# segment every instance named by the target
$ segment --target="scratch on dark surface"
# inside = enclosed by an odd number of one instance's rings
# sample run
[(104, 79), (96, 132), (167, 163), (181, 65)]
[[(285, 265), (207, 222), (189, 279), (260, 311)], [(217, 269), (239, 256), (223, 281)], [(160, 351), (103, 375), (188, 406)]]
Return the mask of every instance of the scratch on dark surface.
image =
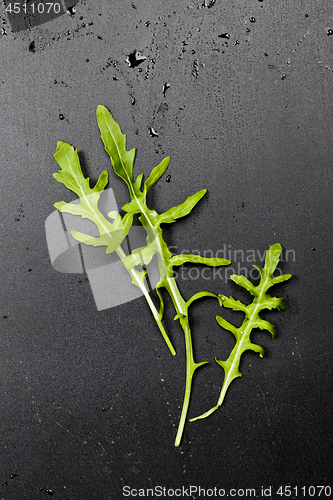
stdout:
[(101, 438), (105, 440), (110, 444), (115, 444), (109, 437), (100, 434), (94, 429), (87, 429), (84, 434), (81, 432), (74, 432), (71, 430), (69, 425), (65, 425), (59, 421), (61, 416), (65, 418), (70, 417), (73, 422), (80, 429), (86, 425), (82, 423), (82, 419), (68, 409), (61, 406), (56, 402), (53, 403), (53, 411), (46, 413), (46, 410), (41, 410), (41, 405), (37, 402), (35, 397), (32, 395), (32, 402), (35, 415), (39, 424), (41, 424), (47, 421), (52, 422), (59, 427), (74, 440), (92, 452), (96, 460), (96, 456), (103, 457), (107, 455), (106, 447), (101, 442)]

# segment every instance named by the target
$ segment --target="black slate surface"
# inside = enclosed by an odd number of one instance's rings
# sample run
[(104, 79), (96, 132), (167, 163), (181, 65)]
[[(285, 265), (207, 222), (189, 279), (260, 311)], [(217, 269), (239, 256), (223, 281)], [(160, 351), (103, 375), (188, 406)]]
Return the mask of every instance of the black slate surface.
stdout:
[[(272, 0), (223, 2), (134, 0), (118, 2), (80, 0), (67, 14), (29, 30), (12, 33), (5, 6), (1, 4), (0, 67), (1, 132), (0, 137), (1, 200), (0, 497), (6, 500), (35, 500), (49, 497), (66, 500), (114, 499), (139, 496), (162, 497), (223, 498), (319, 498), (319, 484), (327, 487), (320, 496), (327, 499), (332, 481), (331, 283), (332, 259), (332, 143), (333, 21), (330, 1), (277, 2)], [(174, 322), (172, 304), (167, 302), (165, 322), (179, 355), (171, 358), (143, 298), (108, 310), (97, 311), (86, 276), (53, 271), (46, 243), (44, 224), (57, 200), (71, 201), (71, 195), (51, 177), (58, 167), (52, 156), (60, 139), (78, 148), (85, 171), (94, 182), (109, 164), (94, 116), (99, 103), (110, 109), (128, 137), (128, 146), (138, 148), (134, 172), (147, 174), (166, 155), (172, 156), (168, 171), (153, 189), (149, 199), (157, 211), (166, 210), (202, 188), (209, 192), (189, 217), (166, 228), (166, 239), (175, 251), (231, 252), (233, 270), (249, 274), (252, 263), (247, 257), (253, 252), (259, 257), (272, 244), (280, 241), (285, 251), (281, 269), (294, 277), (276, 289), (276, 294), (285, 297), (288, 310), (265, 315), (278, 327), (274, 342), (267, 332), (255, 332), (254, 339), (265, 347), (264, 359), (253, 353), (244, 356), (241, 368), (244, 376), (233, 383), (222, 408), (207, 420), (187, 424), (181, 447), (173, 447), (184, 390), (184, 348), (181, 328)], [(208, 299), (198, 303), (191, 316), (197, 358), (211, 360), (195, 377), (190, 417), (215, 405), (222, 377), (213, 357), (225, 357), (232, 346), (232, 338), (215, 323), (215, 315), (222, 313), (217, 303)], [(244, 294), (224, 276), (207, 279), (186, 267), (179, 287), (187, 298), (202, 288), (243, 298)], [(128, 201), (126, 187), (112, 172), (109, 179), (119, 207)], [(126, 62), (136, 51), (146, 57), (139, 65)]]

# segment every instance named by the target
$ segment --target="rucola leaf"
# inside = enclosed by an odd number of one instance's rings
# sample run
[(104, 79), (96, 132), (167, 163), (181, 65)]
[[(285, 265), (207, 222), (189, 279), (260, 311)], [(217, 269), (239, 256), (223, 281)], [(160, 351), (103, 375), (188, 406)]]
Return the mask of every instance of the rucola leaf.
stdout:
[(117, 250), (120, 246), (124, 239), (127, 235), (130, 228), (132, 224), (133, 216), (132, 214), (126, 214), (122, 220), (120, 215), (116, 212), (118, 216), (115, 221), (112, 225), (112, 239), (109, 233), (102, 233), (100, 237), (96, 238), (89, 235), (84, 234), (78, 231), (71, 231), (72, 236), (77, 240), (87, 245), (98, 246), (106, 246), (106, 253), (108, 254), (113, 252)]
[(156, 253), (158, 249), (156, 240), (153, 240), (153, 242), (143, 247), (138, 248), (133, 250), (131, 254), (126, 257), (123, 262), (125, 266), (128, 270), (133, 269), (137, 265), (148, 265)]
[(275, 329), (274, 325), (260, 317), (260, 312), (265, 309), (276, 309), (280, 310), (285, 309), (285, 304), (283, 298), (272, 297), (267, 294), (267, 290), (272, 286), (277, 283), (290, 279), (291, 275), (287, 274), (276, 277), (271, 277), (278, 264), (282, 250), (281, 244), (273, 244), (266, 253), (264, 269), (256, 266), (260, 272), (260, 281), (257, 287), (243, 276), (232, 275), (231, 279), (238, 284), (250, 292), (254, 296), (253, 303), (246, 305), (231, 297), (227, 297), (223, 295), (219, 295), (221, 306), (245, 313), (245, 317), (241, 326), (236, 327), (221, 317), (217, 316), (217, 321), (221, 327), (231, 332), (235, 338), (235, 345), (227, 360), (224, 361), (216, 359), (216, 362), (224, 369), (224, 379), (220, 396), (218, 400), (217, 405), (198, 417), (191, 419), (193, 421), (198, 419), (207, 417), (221, 406), (228, 388), (231, 383), (234, 379), (242, 376), (239, 367), (242, 354), (247, 350), (252, 350), (259, 353), (260, 357), (263, 357), (264, 351), (262, 347), (251, 342), (250, 337), (252, 331), (256, 328), (269, 331), (274, 339)]
[[(54, 175), (54, 177), (79, 196), (79, 204), (60, 202), (54, 205), (59, 211), (69, 213), (90, 219), (97, 225), (100, 234), (98, 238), (76, 231), (72, 231), (72, 237), (85, 244), (95, 246), (106, 246), (106, 253), (116, 252), (120, 259), (124, 262), (126, 255), (121, 245), (132, 224), (135, 211), (131, 210), (122, 218), (118, 212), (109, 212), (108, 217), (114, 219), (113, 224), (99, 211), (98, 204), (101, 192), (106, 186), (108, 179), (108, 175), (106, 171), (102, 173), (94, 188), (90, 188), (89, 178), (85, 178), (82, 172), (77, 152), (73, 147), (60, 141), (55, 156), (56, 160), (63, 169)], [(134, 197), (138, 191), (141, 195), (140, 187), (142, 180), (142, 174), (133, 184), (133, 165), (135, 150), (126, 151), (126, 137), (122, 133), (120, 128), (106, 108), (100, 106), (97, 111), (102, 137), (113, 162), (116, 173), (123, 178), (133, 193), (133, 204), (138, 199)], [(145, 297), (163, 336), (172, 354), (175, 355), (175, 351), (169, 339), (161, 322), (161, 315), (155, 308), (145, 284), (145, 271), (137, 270), (132, 268), (128, 269), (134, 284), (140, 288)], [(142, 197), (146, 193), (146, 186)]]
[(173, 223), (177, 219), (185, 216), (189, 214), (194, 207), (200, 200), (205, 194), (207, 190), (204, 189), (187, 198), (185, 202), (180, 205), (174, 207), (159, 216), (159, 224), (164, 223)]
[(82, 172), (78, 155), (77, 150), (67, 143), (60, 141), (57, 145), (57, 149), (54, 158), (62, 169), (58, 172), (53, 174), (53, 176), (57, 181), (62, 183), (69, 189), (75, 193), (81, 199), (103, 191), (108, 182), (108, 171), (103, 171), (94, 188), (90, 188), (89, 182), (89, 178), (85, 178)]
[(210, 266), (215, 266), (228, 265), (231, 263), (229, 260), (222, 258), (211, 258), (203, 257), (199, 255), (191, 254), (179, 254), (181, 255), (176, 255), (170, 258), (170, 263), (174, 266), (179, 266), (187, 262), (199, 264), (204, 264)]
[(145, 184), (148, 191), (160, 178), (164, 173), (166, 170), (170, 162), (170, 157), (165, 157), (159, 165), (154, 168), (148, 178), (145, 182)]
[(69, 189), (79, 196), (79, 203), (69, 203), (61, 202), (55, 203), (55, 207), (61, 212), (70, 213), (74, 215), (79, 215), (92, 221), (97, 225), (101, 236), (97, 238), (75, 231), (71, 232), (72, 236), (79, 241), (86, 244), (96, 246), (107, 246), (106, 253), (110, 253), (116, 250), (125, 238), (132, 223), (133, 215), (128, 214), (122, 219), (118, 212), (110, 212), (109, 217), (115, 219), (113, 224), (103, 216), (99, 210), (98, 203), (101, 194), (108, 182), (108, 174), (106, 170), (102, 173), (94, 187), (90, 189), (89, 178), (85, 178), (82, 172), (77, 151), (70, 145), (63, 142), (59, 142), (54, 157), (62, 169), (53, 175), (56, 180), (62, 183)]
[(97, 109), (97, 119), (101, 134), (101, 137), (107, 152), (110, 156), (115, 173), (124, 180), (130, 189), (132, 189), (133, 181), (133, 167), (135, 154), (135, 150), (134, 148), (129, 151), (126, 148), (126, 135), (122, 133), (119, 124), (114, 119), (111, 113), (103, 106), (99, 105)]
[[(115, 173), (127, 183), (131, 201), (122, 207), (127, 214), (122, 219), (119, 214), (109, 213), (109, 217), (114, 219), (113, 224), (98, 211), (98, 199), (108, 180), (107, 172), (103, 172), (94, 188), (90, 188), (89, 179), (85, 179), (80, 168), (77, 152), (66, 143), (59, 143), (55, 157), (63, 170), (54, 175), (57, 180), (76, 193), (80, 199), (79, 204), (68, 204), (61, 202), (55, 205), (59, 210), (95, 220), (101, 236), (97, 238), (74, 231), (73, 236), (83, 243), (96, 246), (105, 245), (108, 252), (116, 251), (132, 277), (132, 282), (141, 288), (164, 338), (173, 354), (175, 352), (162, 324), (164, 305), (160, 291), (162, 287), (169, 293), (177, 313), (175, 317), (179, 321), (184, 333), (186, 349), (186, 380), (183, 406), (175, 443), (178, 447), (182, 436), (189, 405), (193, 374), (204, 362), (195, 363), (188, 314), (189, 306), (195, 301), (204, 297), (212, 297), (217, 298), (221, 306), (244, 312), (245, 316), (242, 326), (238, 328), (219, 316), (215, 317), (220, 326), (234, 334), (235, 345), (229, 357), (225, 360), (215, 360), (224, 369), (224, 380), (220, 396), (216, 406), (197, 418), (205, 418), (217, 409), (222, 403), (226, 392), (232, 380), (241, 376), (239, 369), (240, 360), (243, 352), (250, 350), (257, 351), (262, 358), (264, 352), (262, 347), (251, 342), (250, 335), (254, 328), (267, 329), (274, 337), (274, 326), (269, 322), (260, 318), (259, 312), (264, 309), (285, 309), (284, 299), (269, 296), (266, 291), (273, 285), (289, 279), (290, 275), (272, 277), (280, 258), (281, 246), (277, 243), (267, 251), (264, 269), (257, 266), (261, 276), (259, 285), (255, 286), (246, 277), (233, 275), (231, 279), (251, 293), (254, 298), (252, 303), (248, 305), (222, 294), (218, 295), (205, 291), (196, 293), (186, 302), (181, 295), (174, 276), (173, 267), (189, 262), (213, 266), (230, 264), (227, 259), (207, 258), (196, 255), (172, 255), (163, 237), (161, 225), (165, 223), (171, 223), (189, 214), (205, 193), (205, 189), (189, 197), (185, 202), (160, 214), (148, 207), (146, 198), (147, 192), (163, 175), (170, 162), (170, 157), (166, 158), (154, 168), (145, 183), (141, 173), (134, 182), (133, 173), (135, 149), (126, 150), (126, 138), (111, 114), (104, 106), (97, 106), (97, 119), (105, 149), (109, 155)], [(121, 242), (132, 223), (134, 214), (139, 214), (139, 220), (147, 231), (146, 245), (133, 250), (128, 256), (122, 251)], [(135, 269), (140, 265), (148, 265), (156, 254), (160, 275), (156, 288), (160, 303), (160, 311), (157, 311), (145, 286), (145, 270)]]
[[(128, 155), (125, 146), (126, 137), (121, 133), (120, 129), (107, 109), (99, 106), (97, 113), (97, 118), (102, 138), (116, 173), (126, 181), (129, 190), (131, 201), (121, 208), (128, 213), (140, 214), (139, 219), (141, 223), (145, 228), (147, 233), (147, 246), (133, 251), (131, 255), (126, 258), (124, 262), (128, 270), (133, 269), (140, 264), (149, 263), (155, 254), (157, 255), (160, 277), (156, 287), (156, 291), (160, 300), (159, 318), (162, 319), (164, 308), (164, 304), (160, 291), (163, 287), (171, 297), (179, 320), (184, 333), (186, 348), (186, 382), (184, 402), (175, 443), (177, 447), (180, 442), (188, 409), (193, 375), (196, 369), (203, 364), (194, 361), (191, 333), (188, 317), (188, 305), (181, 295), (174, 276), (173, 269), (174, 265), (180, 265), (185, 262), (184, 257), (180, 256), (173, 257), (163, 237), (161, 225), (165, 223), (172, 223), (190, 213), (207, 191), (204, 189), (187, 198), (185, 202), (168, 210), (164, 213), (159, 214), (147, 206), (146, 196), (147, 192), (164, 173), (169, 163), (170, 158), (165, 158), (158, 166), (154, 168), (144, 185), (143, 191), (141, 191), (141, 184), (142, 180), (140, 175), (133, 183), (133, 169), (132, 156), (127, 160), (120, 163), (119, 158), (120, 149), (123, 156)], [(209, 259), (201, 258), (200, 263), (211, 265), (227, 265), (229, 261), (222, 259)], [(186, 255), (186, 262), (193, 262), (192, 256)], [(201, 296), (216, 296), (203, 291)]]

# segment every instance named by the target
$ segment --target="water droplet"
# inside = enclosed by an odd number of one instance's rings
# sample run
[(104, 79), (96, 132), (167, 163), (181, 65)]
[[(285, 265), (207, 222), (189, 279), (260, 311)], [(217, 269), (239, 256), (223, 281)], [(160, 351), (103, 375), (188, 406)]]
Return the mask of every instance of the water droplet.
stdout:
[(193, 63), (192, 76), (195, 76), (193, 77), (198, 78), (199, 74), (199, 62), (196, 58)]
[(150, 127), (149, 130), (150, 135), (153, 137), (157, 137), (159, 136), (157, 132), (155, 131), (153, 127)]
[(29, 45), (29, 52), (35, 53), (35, 41), (33, 40)]
[(329, 29), (328, 28), (327, 33), (328, 36), (333, 35), (333, 29)]
[(166, 90), (170, 88), (170, 83), (167, 83), (167, 82), (163, 84), (163, 86), (162, 91), (164, 96), (165, 96)]
[(74, 15), (76, 11), (75, 7), (73, 6), (74, 7), (69, 7), (66, 11), (70, 16), (74, 16)]
[(131, 69), (137, 66), (147, 59), (146, 56), (135, 50), (133, 52), (129, 54), (126, 58), (126, 61)]
[(251, 23), (255, 23), (256, 22), (256, 18), (255, 17), (251, 17), (250, 20)]
[(208, 8), (210, 8), (215, 4), (216, 0), (210, 0), (210, 2), (209, 0), (207, 4), (205, 1), (205, 6)]
[(223, 38), (230, 39), (230, 34), (228, 33), (224, 33), (220, 35), (218, 35), (218, 37)]
[(64, 120), (65, 118), (63, 114), (59, 114), (59, 118), (60, 120)]
[(171, 180), (171, 175), (167, 175), (166, 180), (166, 182), (170, 182)]

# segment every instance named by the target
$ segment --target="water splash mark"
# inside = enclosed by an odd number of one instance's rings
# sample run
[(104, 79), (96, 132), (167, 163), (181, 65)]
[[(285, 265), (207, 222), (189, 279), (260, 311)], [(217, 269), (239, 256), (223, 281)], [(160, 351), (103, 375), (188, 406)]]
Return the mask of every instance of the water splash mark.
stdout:
[(199, 62), (196, 58), (193, 63), (192, 72), (192, 76), (196, 78), (198, 78), (199, 74)]
[(142, 63), (148, 58), (141, 53), (141, 52), (134, 50), (133, 52), (129, 54), (126, 58), (126, 62), (127, 62), (130, 68), (134, 68), (141, 64)]
[(199, 7), (199, 9), (203, 9), (206, 8), (211, 9), (209, 8), (213, 7), (216, 2), (216, 0), (203, 0), (202, 4)]
[(230, 34), (228, 33), (223, 33), (217, 36), (220, 38), (230, 39)]
[(12, 2), (11, 0), (4, 0), (5, 10), (13, 33), (24, 31), (51, 21), (59, 17), (67, 12), (73, 14), (75, 11), (74, 7), (80, 0), (55, 0), (51, 1), (43, 0), (20, 0), (16, 2)]
[(159, 137), (159, 135), (153, 127), (150, 127), (149, 130), (149, 134), (153, 137)]
[(170, 83), (167, 82), (163, 84), (162, 91), (165, 98), (166, 91), (170, 88)]

